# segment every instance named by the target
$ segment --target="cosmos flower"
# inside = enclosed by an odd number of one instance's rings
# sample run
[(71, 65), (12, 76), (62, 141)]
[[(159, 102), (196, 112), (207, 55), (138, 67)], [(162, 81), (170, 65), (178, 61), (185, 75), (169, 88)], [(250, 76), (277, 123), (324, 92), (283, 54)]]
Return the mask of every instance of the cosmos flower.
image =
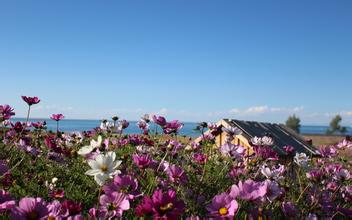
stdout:
[(233, 126), (230, 126), (226, 127), (222, 127), (222, 131), (223, 131), (231, 136), (238, 135), (242, 134), (242, 131), (238, 128)]
[(249, 200), (249, 201), (258, 199), (266, 195), (268, 189), (268, 183), (264, 181), (265, 182), (256, 182), (250, 179), (249, 179), (244, 182), (240, 181), (238, 185), (239, 192), (238, 197), (244, 200)]
[(0, 189), (0, 214), (4, 211), (9, 210), (16, 206), (16, 203), (14, 199), (13, 200), (9, 193), (2, 189)]
[(40, 101), (41, 100), (37, 97), (33, 97), (21, 96), (24, 101), (30, 106), (34, 104), (38, 104)]
[(94, 176), (95, 181), (101, 186), (104, 184), (107, 179), (111, 178), (116, 175), (121, 173), (121, 171), (117, 169), (121, 163), (122, 161), (119, 160), (115, 161), (116, 157), (116, 156), (115, 152), (108, 152), (105, 154), (100, 154), (94, 159), (96, 160), (89, 160), (88, 162), (89, 166), (93, 169), (86, 171), (86, 175), (93, 176)]
[(43, 199), (42, 198), (38, 198), (24, 197), (26, 198), (22, 198), (19, 202), (19, 205), (15, 207), (11, 210), (11, 218), (15, 220), (38, 219), (43, 219), (47, 217), (48, 215), (48, 210), (47, 205)]
[(64, 115), (62, 114), (52, 114), (50, 117), (52, 120), (59, 121), (63, 119), (64, 119)]
[(0, 105), (0, 121), (8, 120), (14, 115), (15, 115), (14, 109), (8, 105)]
[(152, 159), (149, 154), (143, 155), (136, 155), (136, 154), (132, 156), (133, 160), (134, 163), (141, 169), (145, 169), (149, 167), (152, 163)]
[(154, 123), (160, 125), (158, 126), (164, 127), (166, 124), (166, 119), (164, 117), (160, 116), (153, 115), (152, 118), (152, 119)]
[(160, 189), (156, 189), (153, 194), (151, 199), (147, 196), (145, 196), (142, 201), (136, 208), (136, 214), (141, 217), (148, 216), (152, 215), (154, 219), (178, 219), (183, 214), (185, 207), (184, 202), (177, 200), (176, 193), (173, 189), (170, 189), (166, 192), (164, 192)]
[(337, 155), (337, 151), (335, 147), (333, 146), (320, 146), (318, 149), (318, 150), (321, 155), (321, 156), (329, 158), (333, 157)]
[(164, 125), (163, 130), (165, 134), (167, 134), (178, 133), (178, 132), (183, 126), (184, 125), (177, 120), (173, 120), (173, 121), (168, 122)]
[(102, 138), (103, 137), (99, 135), (97, 139), (97, 140), (96, 142), (93, 138), (90, 142), (90, 145), (82, 146), (84, 147), (80, 148), (78, 152), (76, 152), (80, 155), (84, 155), (83, 156), (88, 154), (92, 152), (95, 148), (99, 148), (102, 144), (103, 143)]
[(267, 186), (267, 191), (266, 196), (270, 202), (272, 202), (278, 197), (281, 195), (281, 188), (280, 188), (278, 183), (276, 181), (266, 180)]
[(259, 137), (256, 136), (254, 137), (250, 140), (253, 145), (256, 146), (270, 146), (274, 145), (274, 140), (270, 137), (267, 136)]
[(231, 143), (226, 143), (219, 148), (219, 149), (222, 154), (229, 157), (235, 158), (239, 158), (243, 157), (243, 156), (245, 152), (245, 148), (239, 145), (229, 144)]
[(176, 183), (183, 183), (187, 182), (187, 177), (185, 171), (180, 167), (176, 165), (173, 164), (167, 167), (166, 172), (167, 173), (169, 178), (171, 182)]
[(260, 170), (261, 172), (266, 178), (271, 179), (279, 180), (279, 179), (283, 178), (282, 176), (283, 172), (284, 174), (285, 168), (283, 165), (279, 164), (277, 168), (270, 169), (265, 163), (264, 165), (262, 165)]
[(129, 210), (130, 208), (130, 204), (128, 199), (126, 195), (122, 193), (118, 192), (113, 192), (109, 194), (105, 194), (101, 196), (99, 201), (100, 203), (99, 211), (107, 218), (112, 219), (112, 218), (121, 217), (123, 213), (123, 211)]
[(233, 219), (239, 207), (237, 201), (232, 197), (226, 193), (221, 193), (223, 194), (216, 195), (212, 200), (211, 204), (207, 205), (206, 208), (209, 213), (209, 217), (213, 219)]
[(120, 175), (116, 175), (114, 178), (114, 181), (111, 182), (103, 186), (103, 190), (105, 193), (106, 194), (110, 194), (114, 192), (121, 192), (125, 194), (128, 198), (129, 199), (133, 200), (138, 194), (138, 183), (136, 179), (129, 175), (125, 175), (121, 176)]
[(308, 161), (310, 160), (308, 156), (304, 153), (296, 153), (295, 157), (294, 158), (294, 162), (301, 167), (306, 168), (308, 165)]

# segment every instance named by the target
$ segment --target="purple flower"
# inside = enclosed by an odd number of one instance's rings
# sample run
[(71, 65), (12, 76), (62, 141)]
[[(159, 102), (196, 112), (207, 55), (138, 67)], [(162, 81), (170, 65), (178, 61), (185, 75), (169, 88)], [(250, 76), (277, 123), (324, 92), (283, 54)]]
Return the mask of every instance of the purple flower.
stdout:
[(280, 188), (278, 183), (274, 181), (266, 180), (267, 184), (267, 191), (266, 195), (268, 199), (270, 202), (274, 201), (277, 197), (281, 195), (281, 188)]
[(119, 123), (119, 129), (121, 130), (125, 129), (129, 126), (129, 122), (125, 120), (121, 120)]
[(0, 105), (0, 121), (7, 120), (8, 120), (14, 115), (15, 115), (14, 109), (8, 105)]
[(147, 196), (144, 197), (141, 203), (137, 206), (136, 211), (136, 215), (141, 216), (153, 215), (154, 219), (178, 219), (183, 214), (185, 207), (184, 202), (177, 200), (175, 191), (171, 189), (164, 193), (162, 190), (158, 189), (159, 190), (154, 191), (153, 195), (151, 199)]
[(65, 217), (72, 216), (74, 216), (79, 215), (82, 209), (81, 203), (78, 203), (71, 200), (66, 200), (64, 201), (63, 201), (61, 205), (62, 205), (62, 209), (64, 213), (66, 213)]
[(164, 127), (166, 124), (166, 119), (164, 117), (160, 116), (153, 115), (152, 118), (153, 122), (157, 124), (162, 127)]
[(322, 171), (319, 169), (314, 169), (310, 170), (310, 171), (306, 173), (306, 177), (309, 179), (312, 179), (313, 181), (317, 181), (319, 182), (323, 175)]
[(254, 151), (257, 156), (263, 158), (261, 159), (270, 160), (278, 160), (278, 155), (276, 151), (274, 150), (269, 146), (257, 146), (257, 145), (253, 147)]
[(34, 104), (38, 104), (40, 101), (41, 100), (37, 97), (33, 97), (21, 96), (24, 101), (30, 106)]
[(325, 157), (329, 158), (333, 157), (337, 155), (337, 151), (335, 147), (333, 146), (320, 146), (318, 150), (322, 157)]
[(15, 200), (13, 200), (9, 193), (2, 189), (0, 189), (0, 214), (5, 211), (8, 210), (9, 210), (16, 206), (16, 204)]
[(298, 211), (296, 207), (293, 203), (289, 201), (290, 202), (283, 202), (281, 206), (282, 212), (283, 210), (284, 215), (290, 219), (295, 219), (298, 213)]
[(222, 154), (226, 156), (228, 156), (234, 158), (239, 158), (243, 157), (244, 153), (245, 153), (245, 149), (241, 146), (237, 145), (234, 145), (230, 143), (226, 143), (219, 148), (219, 149)]
[(223, 194), (217, 195), (212, 199), (212, 203), (207, 206), (206, 207), (209, 213), (209, 217), (216, 219), (224, 219), (228, 218), (229, 219), (233, 219), (238, 209), (238, 204), (236, 200), (232, 197), (226, 193), (221, 193)]
[(100, 197), (100, 209), (99, 207), (100, 212), (104, 213), (104, 216), (109, 218), (120, 217), (122, 216), (123, 212), (129, 209), (130, 209), (130, 205), (129, 200), (128, 200), (126, 195), (122, 193), (116, 192), (114, 192), (110, 194), (105, 194)]
[(43, 219), (47, 217), (48, 215), (48, 209), (46, 205), (46, 204), (42, 198), (36, 198), (24, 197), (26, 198), (22, 198), (19, 202), (19, 206), (17, 206), (12, 209), (11, 218), (15, 220), (30, 220)]
[(178, 133), (178, 132), (183, 126), (184, 125), (177, 120), (172, 120), (174, 121), (167, 122), (166, 124), (163, 128), (164, 133), (167, 134)]
[(37, 121), (39, 122), (32, 122), (32, 126), (37, 129), (44, 129), (46, 125), (46, 121), (41, 122)]
[(295, 148), (291, 146), (284, 146), (283, 148), (285, 152), (289, 155), (294, 155), (295, 153)]
[(52, 114), (50, 118), (53, 120), (58, 121), (62, 120), (63, 118), (64, 120), (64, 115), (62, 114)]
[(138, 194), (138, 183), (136, 179), (135, 180), (132, 176), (126, 175), (122, 176), (116, 175), (113, 182), (109, 183), (103, 187), (103, 192), (104, 190), (105, 194), (110, 194), (114, 192), (120, 192), (125, 193), (128, 197), (129, 199), (133, 200)]
[(170, 165), (166, 170), (166, 174), (167, 173), (169, 178), (171, 182), (176, 183), (183, 183), (187, 182), (187, 177), (184, 170), (180, 167), (177, 166), (173, 164), (174, 165)]
[(243, 184), (241, 180), (238, 185), (239, 191), (239, 198), (240, 198), (244, 200), (255, 200), (266, 195), (268, 188), (268, 183), (264, 181), (265, 182), (256, 182), (250, 179), (247, 179)]
[(195, 153), (193, 154), (193, 158), (197, 163), (201, 164), (205, 164), (207, 162), (208, 156), (206, 154), (200, 153)]
[(133, 162), (141, 169), (143, 169), (148, 168), (151, 164), (152, 163), (152, 159), (151, 159), (150, 155), (133, 155), (132, 158), (133, 158)]

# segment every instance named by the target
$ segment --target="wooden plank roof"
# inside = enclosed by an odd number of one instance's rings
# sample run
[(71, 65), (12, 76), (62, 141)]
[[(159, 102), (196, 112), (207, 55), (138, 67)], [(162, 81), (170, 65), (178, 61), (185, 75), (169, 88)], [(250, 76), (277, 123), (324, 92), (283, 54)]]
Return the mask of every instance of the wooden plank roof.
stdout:
[(238, 127), (243, 133), (242, 135), (246, 137), (249, 140), (254, 137), (257, 136), (257, 137), (268, 136), (272, 137), (274, 141), (274, 149), (277, 150), (279, 154), (285, 154), (283, 148), (285, 146), (289, 145), (295, 148), (296, 152), (301, 153), (305, 153), (311, 155), (319, 155), (319, 154), (315, 147), (309, 144), (299, 135), (296, 132), (282, 124), (270, 123), (259, 122), (253, 121), (246, 121), (238, 120), (224, 119), (224, 121), (231, 126)]

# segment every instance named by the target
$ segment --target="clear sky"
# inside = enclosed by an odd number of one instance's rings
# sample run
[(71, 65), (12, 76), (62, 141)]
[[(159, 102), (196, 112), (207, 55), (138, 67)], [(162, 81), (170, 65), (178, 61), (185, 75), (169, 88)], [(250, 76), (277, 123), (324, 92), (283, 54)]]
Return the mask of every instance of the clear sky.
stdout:
[(19, 95), (38, 96), (43, 100), (33, 110), (33, 117), (47, 117), (52, 113), (63, 113), (68, 118), (105, 118), (116, 114), (123, 118), (136, 119), (144, 113), (160, 113), (170, 119), (179, 119), (183, 121), (215, 121), (223, 117), (265, 121), (284, 122), (289, 115), (294, 113), (302, 118), (302, 124), (327, 124), (334, 114), (340, 113), (346, 125), (352, 125), (352, 0), (241, 0), (167, 0), (91, 1), (87, 0), (33, 1), (0, 0), (0, 104), (9, 104), (16, 108), (17, 116), (24, 116), (27, 109)]

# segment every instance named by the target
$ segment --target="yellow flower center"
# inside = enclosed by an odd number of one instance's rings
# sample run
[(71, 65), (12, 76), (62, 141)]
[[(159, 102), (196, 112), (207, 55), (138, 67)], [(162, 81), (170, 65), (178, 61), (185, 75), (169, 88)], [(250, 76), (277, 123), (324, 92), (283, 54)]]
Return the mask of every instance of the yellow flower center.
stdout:
[(162, 211), (166, 211), (172, 209), (173, 207), (173, 203), (168, 203), (168, 204), (164, 206), (160, 206), (160, 210)]
[(219, 209), (219, 213), (222, 217), (223, 216), (228, 214), (228, 209), (225, 207), (223, 207)]
[(46, 219), (49, 220), (55, 220), (55, 217), (51, 216), (50, 216)]
[(101, 169), (102, 172), (106, 172), (108, 169), (109, 168), (105, 165), (101, 165), (100, 169)]

